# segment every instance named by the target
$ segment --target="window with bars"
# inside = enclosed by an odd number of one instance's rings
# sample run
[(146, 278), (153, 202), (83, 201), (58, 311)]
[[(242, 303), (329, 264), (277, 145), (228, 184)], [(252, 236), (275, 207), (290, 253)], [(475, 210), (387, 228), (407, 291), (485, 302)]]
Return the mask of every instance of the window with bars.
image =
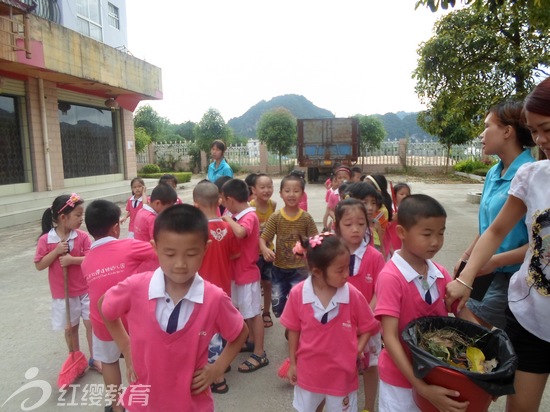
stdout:
[(115, 113), (108, 109), (84, 106), (62, 101), (58, 101), (64, 173), (64, 178), (71, 178), (112, 174), (120, 173), (116, 132)]
[(120, 29), (120, 22), (119, 11), (118, 7), (117, 7), (110, 3), (108, 3), (108, 13), (109, 25), (117, 29)]
[(19, 118), (19, 114), (17, 110), (17, 98), (12, 96), (0, 95), (0, 185), (4, 185), (22, 183), (26, 181), (25, 177), (24, 158), (21, 130)]
[(79, 32), (84, 35), (99, 41), (102, 41), (102, 34), (101, 15), (100, 0), (76, 0), (77, 11), (78, 29)]

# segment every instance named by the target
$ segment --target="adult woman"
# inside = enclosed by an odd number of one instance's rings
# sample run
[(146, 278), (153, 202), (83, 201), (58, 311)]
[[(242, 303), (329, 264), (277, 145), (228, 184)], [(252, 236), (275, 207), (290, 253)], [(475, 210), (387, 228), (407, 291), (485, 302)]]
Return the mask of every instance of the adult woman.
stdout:
[[(529, 131), (522, 122), (522, 105), (518, 102), (503, 102), (491, 108), (485, 118), (485, 128), (481, 136), (485, 154), (498, 156), (500, 161), (487, 172), (479, 211), (479, 234), (483, 233), (495, 219), (507, 199), (512, 179), (521, 165), (536, 161), (531, 155), (529, 147), (535, 146)], [(527, 229), (524, 222), (518, 222), (502, 243), (493, 257), (477, 276), (485, 275), (473, 283), (474, 290), (464, 309), (460, 312), (459, 317), (481, 324), (489, 328), (494, 326), (504, 329), (506, 322), (505, 313), (509, 280), (519, 268), (524, 257), (528, 240)], [(455, 267), (455, 276), (460, 264), (467, 261), (480, 235), (478, 235), (464, 253)], [(484, 286), (482, 282), (488, 279)]]
[(211, 157), (214, 161), (209, 165), (208, 170), (207, 179), (212, 182), (215, 182), (218, 178), (222, 176), (226, 176), (233, 177), (233, 172), (231, 168), (224, 158), (224, 154), (226, 149), (225, 143), (221, 140), (215, 140), (211, 145)]
[[(518, 366), (514, 381), (515, 394), (507, 396), (507, 411), (537, 411), (550, 373), (550, 329), (547, 324), (550, 314), (550, 236), (550, 192), (547, 185), (550, 180), (550, 160), (542, 160), (523, 165), (517, 172), (512, 182), (507, 201), (494, 221), (479, 239), (460, 277), (448, 284), (445, 298), (448, 309), (459, 298), (458, 309), (462, 307), (470, 294), (470, 287), (476, 275), (497, 249), (500, 243), (524, 214), (529, 236), (529, 248), (520, 269), (511, 277), (508, 293), (508, 307), (506, 311), (506, 331), (513, 345), (518, 358)], [(524, 106), (526, 122), (534, 140), (546, 157), (550, 156), (550, 77), (538, 84), (525, 101)]]

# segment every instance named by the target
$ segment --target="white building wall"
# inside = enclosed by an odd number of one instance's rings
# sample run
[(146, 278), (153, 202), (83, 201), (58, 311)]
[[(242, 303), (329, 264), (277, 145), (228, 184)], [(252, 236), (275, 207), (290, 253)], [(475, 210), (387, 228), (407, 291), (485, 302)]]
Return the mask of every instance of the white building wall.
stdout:
[[(127, 37), (127, 23), (126, 0), (100, 0), (100, 6), (101, 12), (99, 25), (101, 26), (101, 42), (115, 48), (126, 48), (128, 44)], [(76, 0), (59, 0), (61, 12), (61, 25), (75, 31), (80, 32), (79, 28), (77, 10)], [(119, 9), (119, 29), (112, 27), (109, 23), (109, 2)], [(81, 34), (87, 35), (85, 32)]]

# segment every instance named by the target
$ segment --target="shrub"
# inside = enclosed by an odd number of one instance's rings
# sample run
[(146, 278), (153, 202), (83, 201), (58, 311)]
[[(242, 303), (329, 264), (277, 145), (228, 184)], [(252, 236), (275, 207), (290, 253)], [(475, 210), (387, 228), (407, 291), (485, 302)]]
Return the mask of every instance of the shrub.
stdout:
[[(178, 182), (178, 184), (186, 183), (191, 181), (192, 173), (190, 172), (172, 172), (171, 174), (175, 176)], [(164, 175), (164, 173), (143, 173), (143, 171), (139, 173), (138, 172), (138, 176), (144, 178), (158, 179)]]
[(154, 164), (147, 164), (141, 169), (141, 173), (145, 174), (149, 174), (160, 173), (161, 171), (160, 167), (158, 165)]
[(496, 162), (492, 160), (488, 162), (486, 161), (468, 159), (457, 163), (454, 167), (455, 170), (460, 172), (474, 174), (482, 176), (486, 175), (488, 171)]
[(234, 174), (236, 174), (240, 172), (242, 168), (241, 167), (238, 163), (230, 162), (228, 162), (229, 165), (233, 171)]

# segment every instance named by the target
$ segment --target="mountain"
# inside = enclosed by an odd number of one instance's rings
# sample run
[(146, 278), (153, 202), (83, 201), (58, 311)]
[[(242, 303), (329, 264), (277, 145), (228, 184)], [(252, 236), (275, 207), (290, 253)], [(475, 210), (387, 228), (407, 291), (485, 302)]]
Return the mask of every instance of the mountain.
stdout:
[(395, 113), (387, 113), (383, 115), (374, 115), (382, 121), (384, 127), (387, 132), (386, 140), (391, 141), (396, 141), (403, 138), (409, 138), (411, 142), (433, 142), (438, 140), (437, 137), (431, 135), (424, 131), (417, 123), (418, 113), (407, 113), (402, 111)]
[(289, 94), (275, 97), (268, 101), (263, 100), (252, 107), (240, 117), (230, 119), (227, 124), (233, 129), (235, 135), (251, 138), (256, 136), (256, 130), (258, 122), (264, 112), (280, 107), (286, 108), (297, 118), (335, 118), (334, 114), (328, 110), (317, 107), (311, 102), (303, 96), (294, 94)]

